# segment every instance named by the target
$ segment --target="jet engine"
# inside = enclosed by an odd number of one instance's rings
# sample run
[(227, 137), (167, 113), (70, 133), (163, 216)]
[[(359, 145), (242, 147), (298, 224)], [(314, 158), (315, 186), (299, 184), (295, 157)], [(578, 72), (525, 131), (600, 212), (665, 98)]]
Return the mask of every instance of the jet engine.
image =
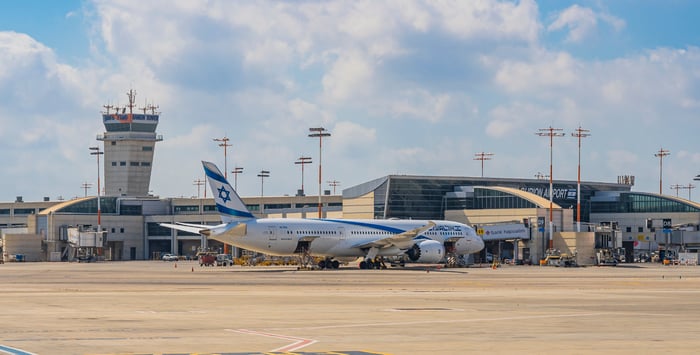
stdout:
[(406, 253), (411, 261), (421, 263), (438, 263), (443, 259), (445, 251), (443, 244), (437, 241), (433, 240), (425, 240), (427, 241), (422, 241), (413, 245)]

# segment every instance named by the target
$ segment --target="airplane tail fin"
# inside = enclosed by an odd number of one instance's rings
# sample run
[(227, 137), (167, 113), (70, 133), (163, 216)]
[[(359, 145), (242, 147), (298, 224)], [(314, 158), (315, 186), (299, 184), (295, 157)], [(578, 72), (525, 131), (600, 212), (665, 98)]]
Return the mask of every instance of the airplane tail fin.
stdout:
[(202, 161), (203, 166), (205, 173), (213, 194), (217, 209), (221, 216), (222, 222), (227, 223), (236, 221), (238, 222), (246, 220), (254, 219), (255, 217), (247, 208), (237, 193), (225, 178), (216, 165), (210, 162)]

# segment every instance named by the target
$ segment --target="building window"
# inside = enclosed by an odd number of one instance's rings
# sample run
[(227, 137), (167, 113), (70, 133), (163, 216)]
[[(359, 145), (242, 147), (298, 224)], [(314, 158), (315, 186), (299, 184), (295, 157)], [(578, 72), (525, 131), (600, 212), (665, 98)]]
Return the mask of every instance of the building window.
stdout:
[(122, 161), (118, 163), (120, 164), (118, 165), (122, 166), (126, 166), (126, 162), (124, 161)]
[(0, 209), (0, 215), (10, 215), (10, 209)]
[(147, 235), (152, 236), (170, 236), (172, 232), (173, 231), (169, 228), (161, 226), (159, 223), (152, 222), (148, 222), (147, 225)]
[(124, 228), (120, 228), (120, 233), (124, 233)]
[(117, 166), (117, 162), (111, 162), (111, 166)]
[(644, 227), (638, 227), (638, 231), (639, 233), (643, 233), (644, 231)]
[(111, 228), (111, 233), (115, 233), (115, 228)]
[(626, 226), (626, 231), (627, 233), (631, 233), (632, 227), (628, 226), (627, 228)]
[(203, 211), (206, 212), (216, 212), (217, 210), (215, 205), (204, 205), (203, 207)]
[(111, 141), (111, 145), (114, 146), (118, 143), (115, 141)]
[(33, 208), (18, 208), (14, 209), (14, 214), (17, 215), (30, 215), (35, 214), (35, 209)]
[(142, 151), (153, 151), (153, 147), (147, 146), (143, 146), (142, 149)]
[(182, 205), (180, 206), (174, 206), (174, 213), (195, 213), (199, 212), (199, 206), (195, 205)]
[(139, 162), (132, 162), (134, 161), (130, 162), (130, 166), (139, 166)]
[(151, 163), (149, 162), (141, 162), (141, 166), (151, 166)]

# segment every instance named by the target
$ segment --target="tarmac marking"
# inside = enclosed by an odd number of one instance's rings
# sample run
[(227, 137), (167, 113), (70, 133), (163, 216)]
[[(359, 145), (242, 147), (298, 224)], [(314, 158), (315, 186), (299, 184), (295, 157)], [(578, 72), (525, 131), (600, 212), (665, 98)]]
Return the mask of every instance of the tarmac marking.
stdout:
[(0, 353), (3, 353), (13, 355), (36, 355), (33, 353), (14, 348), (2, 345), (0, 345)]
[(371, 323), (346, 324), (340, 325), (316, 326), (288, 328), (267, 328), (270, 330), (279, 330), (283, 329), (288, 330), (304, 330), (327, 329), (348, 328), (352, 328), (374, 326), (390, 326), (413, 325), (436, 324), (461, 323), (468, 322), (495, 321), (529, 320), (534, 319), (560, 318), (577, 317), (588, 317), (606, 314), (601, 312), (595, 313), (582, 313), (564, 314), (542, 315), (506, 317), (486, 318), (477, 318), (446, 320), (426, 320), (407, 322), (389, 322), (379, 323), (375, 322)]
[(317, 342), (317, 340), (301, 338), (297, 337), (263, 332), (255, 331), (244, 329), (224, 329), (227, 331), (236, 332), (244, 334), (249, 334), (270, 337), (281, 339), (289, 340), (293, 340), (294, 342), (290, 344), (276, 349), (270, 350), (272, 352), (290, 352), (298, 350), (313, 344)]

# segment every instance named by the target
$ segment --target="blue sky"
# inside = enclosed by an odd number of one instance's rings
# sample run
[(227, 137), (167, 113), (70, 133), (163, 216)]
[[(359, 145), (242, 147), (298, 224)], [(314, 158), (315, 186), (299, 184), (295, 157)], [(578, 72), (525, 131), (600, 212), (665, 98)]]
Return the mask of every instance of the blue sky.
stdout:
[[(260, 192), (259, 170), (272, 171), (265, 183), (265, 195), (294, 194), (301, 182), (301, 173), (294, 161), (302, 155), (314, 158), (305, 175), (307, 194), (316, 193), (317, 141), (307, 138), (308, 127), (325, 126), (333, 135), (324, 142), (323, 180), (339, 180), (341, 190), (388, 174), (480, 176), (480, 162), (473, 159), (478, 151), (495, 154), (485, 165), (485, 176), (527, 178), (549, 171), (549, 141), (534, 134), (539, 128), (556, 127), (568, 134), (554, 143), (554, 179), (576, 180), (577, 146), (570, 133), (580, 125), (592, 132), (582, 143), (582, 180), (615, 182), (618, 175), (635, 175), (635, 191), (658, 192), (659, 160), (653, 156), (662, 147), (672, 152), (664, 161), (664, 193), (676, 195), (673, 184), (688, 185), (700, 171), (699, 116), (700, 102), (700, 3), (693, 1), (308, 1), (283, 2), (267, 1), (30, 1), (6, 0), (0, 2), (0, 154), (2, 159), (0, 201), (11, 201), (20, 194), (27, 201), (83, 196), (82, 183), (96, 183), (95, 161), (86, 148), (98, 143), (94, 138), (105, 131), (99, 115), (103, 104), (125, 104), (128, 89), (137, 90), (137, 102), (155, 102), (162, 112), (158, 133), (165, 137), (156, 146), (151, 189), (157, 196), (196, 196), (194, 180), (202, 177), (201, 160), (211, 160), (223, 167), (223, 151), (212, 138), (230, 137), (228, 167), (243, 166), (238, 183), (240, 195), (255, 196)], [(700, 189), (695, 189), (693, 200), (700, 200)]]

